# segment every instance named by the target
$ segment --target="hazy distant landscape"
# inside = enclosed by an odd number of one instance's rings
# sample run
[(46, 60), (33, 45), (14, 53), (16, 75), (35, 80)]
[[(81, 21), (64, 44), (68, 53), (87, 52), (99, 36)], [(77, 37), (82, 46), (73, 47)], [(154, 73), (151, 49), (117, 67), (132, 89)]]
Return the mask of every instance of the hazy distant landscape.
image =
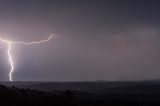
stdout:
[[(12, 104), (13, 105), (21, 105), (26, 103), (29, 103), (25, 105), (40, 105), (44, 103), (48, 106), (50, 106), (54, 104), (56, 104), (56, 106), (63, 106), (67, 105), (82, 106), (82, 105), (89, 106), (99, 106), (99, 105), (103, 106), (108, 105), (115, 106), (119, 105), (120, 106), (141, 106), (156, 105), (160, 105), (160, 100), (159, 102), (160, 94), (160, 82), (159, 80), (155, 81), (134, 81), (126, 82), (128, 81), (122, 82), (124, 81), (118, 82), (104, 82), (106, 81), (100, 82), (99, 81), (95, 82), (44, 82), (0, 82), (1, 86), (0, 87), (0, 98), (5, 101), (7, 100), (9, 101), (16, 100), (12, 103), (13, 102), (4, 102), (4, 105)], [(48, 98), (47, 101), (43, 98)], [(39, 101), (35, 104), (34, 101)], [(19, 102), (17, 101), (22, 100), (24, 101)], [(8, 99), (3, 99), (6, 98)]]
[[(113, 89), (111, 90), (116, 89), (123, 88), (123, 89), (127, 88), (131, 88), (135, 87), (135, 89), (139, 89), (139, 87), (145, 87), (156, 86), (160, 85), (160, 80), (148, 80), (144, 81), (88, 81), (66, 82), (49, 82), (33, 81), (19, 81), (7, 82), (9, 81), (0, 82), (1, 85), (4, 85), (10, 87), (14, 86), (20, 88), (28, 88), (40, 90), (44, 91), (61, 90), (76, 90), (85, 91), (100, 90), (98, 91), (104, 90), (109, 91), (107, 90)], [(153, 91), (152, 92), (153, 94)]]

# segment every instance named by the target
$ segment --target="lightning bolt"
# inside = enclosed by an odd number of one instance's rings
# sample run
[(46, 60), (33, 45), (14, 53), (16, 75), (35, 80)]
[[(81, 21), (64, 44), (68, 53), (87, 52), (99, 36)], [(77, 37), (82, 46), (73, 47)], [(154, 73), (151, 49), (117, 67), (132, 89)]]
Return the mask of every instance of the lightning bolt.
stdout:
[[(14, 66), (12, 57), (11, 53), (11, 49), (13, 44), (23, 44), (27, 46), (33, 44), (38, 44), (42, 43), (47, 42), (53, 38), (53, 35), (50, 35), (47, 39), (39, 41), (27, 42), (13, 42), (8, 40), (2, 39), (0, 37), (0, 41), (6, 43), (8, 45), (8, 49), (7, 52), (10, 65), (11, 68), (9, 74), (9, 80), (12, 81), (13, 81), (12, 78), (12, 74), (14, 70)], [(55, 34), (55, 36), (56, 36), (56, 35)]]

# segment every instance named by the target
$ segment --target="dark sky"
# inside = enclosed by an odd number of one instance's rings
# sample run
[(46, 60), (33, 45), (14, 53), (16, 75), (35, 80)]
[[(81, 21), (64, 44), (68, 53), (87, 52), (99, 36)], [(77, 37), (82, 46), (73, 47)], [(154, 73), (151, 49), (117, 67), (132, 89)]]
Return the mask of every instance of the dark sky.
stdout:
[[(47, 43), (36, 45), (27, 46), (21, 45), (12, 45), (12, 53), (15, 69), (13, 75), (13, 81), (75, 81), (108, 80), (136, 80), (155, 79), (160, 78), (160, 0), (0, 0), (0, 38), (16, 41), (36, 41), (47, 38), (52, 32), (58, 35), (55, 39)], [(7, 55), (7, 46), (1, 42), (0, 45), (1, 50), (0, 51), (0, 81), (9, 80), (8, 75), (10, 66)]]

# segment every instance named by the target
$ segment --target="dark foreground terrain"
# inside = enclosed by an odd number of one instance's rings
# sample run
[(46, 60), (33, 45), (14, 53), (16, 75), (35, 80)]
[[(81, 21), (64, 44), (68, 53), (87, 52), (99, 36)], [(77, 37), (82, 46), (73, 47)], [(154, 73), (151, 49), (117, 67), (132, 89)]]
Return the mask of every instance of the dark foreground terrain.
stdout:
[(36, 106), (40, 105), (45, 106), (160, 106), (160, 82), (158, 81), (145, 81), (143, 82), (47, 82), (11, 82), (13, 83), (7, 82), (0, 82), (0, 106)]

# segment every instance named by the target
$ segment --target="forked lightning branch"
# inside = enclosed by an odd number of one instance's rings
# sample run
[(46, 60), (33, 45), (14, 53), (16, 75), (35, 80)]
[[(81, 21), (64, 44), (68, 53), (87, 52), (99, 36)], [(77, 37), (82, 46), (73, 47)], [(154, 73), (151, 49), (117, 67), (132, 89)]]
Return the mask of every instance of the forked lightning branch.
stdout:
[(14, 66), (11, 53), (11, 49), (13, 44), (22, 44), (27, 46), (33, 44), (38, 44), (42, 43), (47, 42), (51, 39), (52, 39), (53, 35), (50, 35), (47, 39), (39, 41), (27, 42), (13, 42), (5, 39), (1, 39), (0, 37), (0, 42), (6, 43), (8, 46), (7, 52), (9, 61), (11, 68), (9, 74), (9, 80), (12, 81), (13, 81), (12, 78), (12, 74), (14, 70)]

